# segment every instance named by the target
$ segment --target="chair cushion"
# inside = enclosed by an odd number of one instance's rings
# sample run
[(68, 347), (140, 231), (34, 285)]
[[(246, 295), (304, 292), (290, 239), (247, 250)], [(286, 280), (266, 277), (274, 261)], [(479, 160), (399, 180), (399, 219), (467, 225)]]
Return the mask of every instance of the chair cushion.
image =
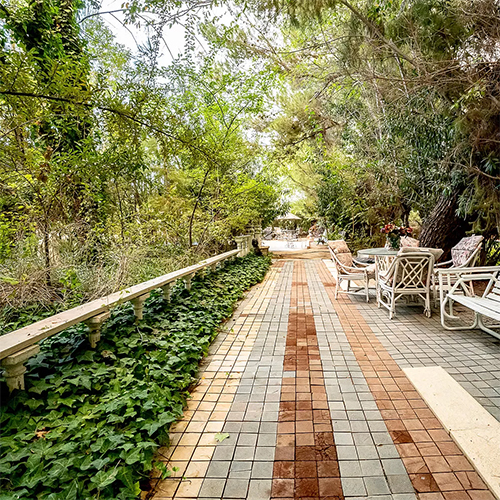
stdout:
[(328, 244), (332, 250), (336, 253), (351, 253), (349, 248), (344, 240), (332, 240), (328, 242)]
[(366, 270), (369, 277), (370, 278), (375, 278), (375, 272), (376, 266), (375, 264), (371, 264), (363, 268)]
[(400, 239), (400, 244), (402, 248), (404, 248), (408, 247), (415, 248), (419, 246), (419, 240), (416, 239), (409, 236), (405, 236)]
[(463, 238), (456, 246), (452, 248), (451, 252), (453, 264), (455, 267), (464, 265), (476, 249), (483, 239), (483, 236), (478, 235), (474, 235), (469, 237)]
[(342, 253), (335, 251), (335, 255), (336, 257), (342, 265), (350, 267), (354, 266), (353, 265), (353, 260), (352, 255), (350, 252)]
[(442, 249), (429, 248), (423, 247), (402, 247), (398, 252), (397, 256), (402, 255), (404, 255), (408, 253), (423, 252), (430, 253), (434, 256), (435, 261), (436, 261), (441, 257), (443, 253)]

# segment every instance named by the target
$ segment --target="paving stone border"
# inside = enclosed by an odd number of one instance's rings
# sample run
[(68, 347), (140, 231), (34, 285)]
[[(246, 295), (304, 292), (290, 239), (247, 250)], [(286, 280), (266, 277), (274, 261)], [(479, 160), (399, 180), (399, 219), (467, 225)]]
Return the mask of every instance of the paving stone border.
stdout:
[(495, 500), (493, 496), (477, 473), (421, 397), (396, 362), (379, 341), (355, 305), (349, 298), (341, 297), (336, 301), (331, 286), (334, 278), (323, 263), (316, 263), (317, 270), (324, 284), (328, 295), (338, 315), (341, 325), (368, 384), (386, 426), (409, 474), (410, 479), (419, 499), (426, 500)]
[(500, 422), (500, 340), (480, 331), (448, 331), (443, 329), (440, 324), (439, 314), (434, 314), (429, 320), (410, 307), (398, 306), (398, 314), (392, 321), (388, 321), (387, 314), (372, 303), (368, 304), (353, 300), (368, 325), (388, 352), (401, 368), (428, 366), (441, 366), (486, 409)]
[[(481, 335), (465, 341), (470, 332), (453, 332), (453, 342), (443, 347), (439, 343), (451, 337), (436, 322), (402, 308), (393, 322), (372, 305), (345, 297), (334, 300), (334, 278), (321, 260), (283, 260), (275, 263), (263, 283), (254, 288), (238, 308), (225, 333), (221, 333), (212, 346), (201, 371), (200, 383), (193, 393), (183, 419), (172, 428), (170, 448), (160, 449), (160, 455), (169, 466), (179, 468), (170, 479), (159, 482), (154, 500), (296, 500), (493, 500), (493, 496), (402, 371), (401, 367), (440, 364), (494, 414), (500, 403), (497, 399), (500, 373), (494, 362), (498, 360), (498, 341)], [(468, 347), (459, 349), (461, 340)]]

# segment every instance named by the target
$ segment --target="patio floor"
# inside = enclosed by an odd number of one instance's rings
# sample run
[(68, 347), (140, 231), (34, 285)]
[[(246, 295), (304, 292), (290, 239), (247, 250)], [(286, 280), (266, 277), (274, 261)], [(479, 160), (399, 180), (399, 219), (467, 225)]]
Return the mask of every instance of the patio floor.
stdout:
[(225, 332), (218, 336), (201, 370), (201, 378), (183, 418), (171, 430), (172, 447), (160, 450), (160, 458), (177, 470), (171, 477), (157, 483), (153, 499), (292, 499), (463, 500), (493, 500), (494, 496), (402, 370), (411, 367), (440, 366), (498, 421), (500, 417), (500, 341), (478, 331), (449, 332), (442, 329), (436, 314), (430, 320), (414, 308), (399, 307), (396, 318), (390, 322), (384, 309), (377, 309), (374, 299), (368, 303), (344, 295), (334, 300), (334, 279), (326, 261), (315, 260), (280, 260), (274, 264), (263, 283), (253, 288), (236, 311)]

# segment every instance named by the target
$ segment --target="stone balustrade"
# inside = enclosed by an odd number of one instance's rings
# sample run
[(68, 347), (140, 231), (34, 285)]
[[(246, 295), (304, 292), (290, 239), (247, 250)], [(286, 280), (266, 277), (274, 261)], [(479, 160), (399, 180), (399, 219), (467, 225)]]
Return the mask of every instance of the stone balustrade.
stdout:
[(245, 235), (238, 236), (234, 238), (237, 244), (238, 252), (239, 252), (237, 256), (242, 257), (248, 254), (250, 251), (252, 247), (252, 243), (253, 235), (249, 234)]
[(132, 302), (136, 319), (142, 319), (144, 303), (154, 289), (162, 288), (165, 300), (169, 300), (171, 289), (177, 280), (181, 279), (185, 281), (186, 288), (190, 289), (192, 277), (198, 272), (209, 267), (213, 269), (224, 260), (247, 255), (251, 247), (252, 236), (246, 235), (239, 238), (238, 250), (232, 250), (205, 260), (199, 263), (128, 288), (60, 313), (4, 335), (0, 337), (0, 358), (9, 390), (24, 389), (24, 374), (26, 370), (24, 363), (39, 352), (39, 342), (76, 324), (84, 322), (89, 329), (89, 340), (91, 347), (95, 348), (100, 338), (100, 332), (103, 324), (109, 317), (111, 308), (128, 301)]

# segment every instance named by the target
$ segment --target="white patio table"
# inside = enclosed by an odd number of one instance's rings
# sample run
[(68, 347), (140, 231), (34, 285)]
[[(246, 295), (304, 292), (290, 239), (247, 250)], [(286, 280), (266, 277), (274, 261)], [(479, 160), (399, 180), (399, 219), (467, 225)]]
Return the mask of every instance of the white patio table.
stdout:
[[(375, 280), (378, 281), (378, 272), (386, 270), (390, 265), (392, 261), (391, 257), (397, 256), (399, 250), (394, 250), (383, 247), (377, 248), (371, 248), (358, 250), (357, 255), (362, 256), (375, 257), (375, 263), (376, 263), (375, 272)], [(386, 257), (383, 259), (377, 259), (376, 257)]]
[(392, 256), (396, 256), (398, 252), (398, 250), (394, 250), (386, 249), (385, 247), (381, 247), (379, 248), (364, 249), (357, 251), (358, 255), (374, 257), (379, 256), (383, 256), (387, 257)]

